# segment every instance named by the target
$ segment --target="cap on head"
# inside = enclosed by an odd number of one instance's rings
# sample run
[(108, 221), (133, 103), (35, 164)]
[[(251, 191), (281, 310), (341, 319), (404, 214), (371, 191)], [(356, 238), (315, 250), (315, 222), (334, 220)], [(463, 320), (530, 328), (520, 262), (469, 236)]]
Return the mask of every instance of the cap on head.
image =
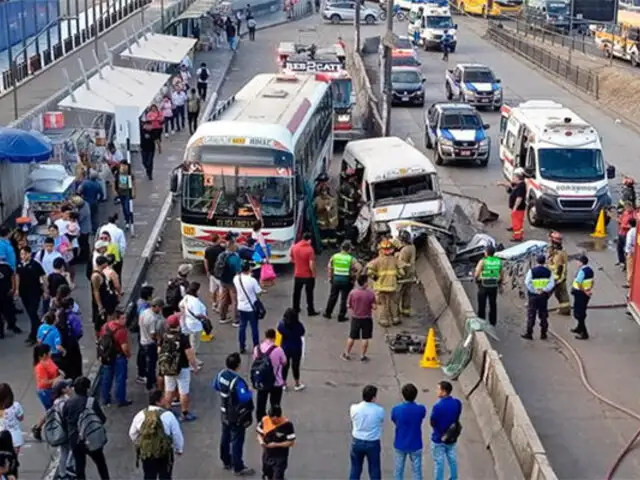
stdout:
[(167, 324), (168, 328), (179, 328), (180, 326), (180, 315), (178, 314), (171, 314), (167, 319)]
[(68, 380), (61, 380), (56, 382), (53, 386), (53, 394), (54, 398), (57, 398), (61, 396), (65, 390), (71, 387), (71, 382)]
[(541, 254), (536, 257), (536, 259), (537, 263), (541, 265), (546, 263), (546, 259), (545, 255)]
[(151, 305), (153, 307), (159, 307), (161, 308), (165, 306), (165, 302), (163, 298), (157, 297), (152, 300)]
[(178, 275), (183, 276), (187, 276), (192, 272), (193, 268), (194, 267), (190, 264), (181, 264), (178, 268)]

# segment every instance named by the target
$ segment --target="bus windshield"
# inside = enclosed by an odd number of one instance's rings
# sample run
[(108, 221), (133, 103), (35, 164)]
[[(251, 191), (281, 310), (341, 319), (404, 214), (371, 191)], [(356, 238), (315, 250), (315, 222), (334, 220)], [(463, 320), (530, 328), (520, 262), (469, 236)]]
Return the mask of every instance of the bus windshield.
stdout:
[(438, 197), (437, 186), (432, 175), (424, 174), (422, 175), (406, 176), (386, 181), (372, 184), (373, 191), (374, 207), (382, 205), (390, 205), (396, 203), (408, 203), (414, 201), (430, 199), (434, 199)]
[(331, 84), (331, 88), (332, 92), (334, 108), (342, 109), (347, 108), (351, 106), (351, 97), (352, 85), (350, 79), (334, 79)]
[(605, 179), (605, 169), (602, 154), (600, 149), (575, 149), (561, 148), (559, 149), (541, 149), (538, 151), (540, 174), (542, 178), (549, 180), (561, 182), (593, 182)]
[(547, 6), (547, 12), (549, 16), (569, 16), (569, 3), (549, 3)]
[(454, 25), (450, 16), (426, 16), (426, 27), (436, 29), (452, 29)]
[(276, 168), (242, 167), (223, 165), (205, 165), (202, 171), (187, 173), (183, 181), (183, 209), (191, 213), (204, 214), (208, 217), (239, 218), (245, 220), (282, 217), (293, 217), (293, 179), (289, 170)]

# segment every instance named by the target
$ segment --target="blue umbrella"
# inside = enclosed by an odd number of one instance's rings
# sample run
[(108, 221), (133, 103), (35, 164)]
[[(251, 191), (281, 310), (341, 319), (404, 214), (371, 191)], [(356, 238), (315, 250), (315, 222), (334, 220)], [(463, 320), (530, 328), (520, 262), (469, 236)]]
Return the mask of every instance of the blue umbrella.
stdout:
[(51, 158), (53, 151), (53, 146), (51, 142), (48, 138), (36, 131), (26, 131), (8, 127), (6, 128), (0, 128), (0, 162), (7, 162), (16, 164), (37, 163), (46, 161)]

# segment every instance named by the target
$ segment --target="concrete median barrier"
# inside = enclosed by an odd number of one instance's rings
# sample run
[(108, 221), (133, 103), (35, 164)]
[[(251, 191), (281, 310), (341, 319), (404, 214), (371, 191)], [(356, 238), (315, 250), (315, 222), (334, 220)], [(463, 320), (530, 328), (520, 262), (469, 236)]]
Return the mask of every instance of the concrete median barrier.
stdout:
[[(492, 347), (485, 332), (475, 332), (472, 341), (472, 360), (457, 380), (471, 405), (480, 427), (486, 447), (493, 456), (497, 477), (501, 480), (557, 480), (538, 435), (506, 371), (498, 353)], [(431, 312), (435, 317), (444, 343), (449, 350), (464, 339), (466, 319), (476, 317), (474, 309), (455, 273), (444, 250), (435, 238), (430, 237), (418, 261), (419, 280), (424, 290)]]
[[(383, 136), (383, 122), (378, 110), (378, 99), (373, 92), (369, 78), (368, 78), (363, 60), (359, 52), (355, 52), (352, 44), (347, 44), (347, 57), (346, 61), (347, 69), (352, 77), (356, 94), (356, 99), (357, 103), (361, 108), (360, 113), (363, 117), (361, 120), (364, 129), (368, 136), (375, 137)], [(363, 44), (367, 44), (370, 39), (365, 39)]]

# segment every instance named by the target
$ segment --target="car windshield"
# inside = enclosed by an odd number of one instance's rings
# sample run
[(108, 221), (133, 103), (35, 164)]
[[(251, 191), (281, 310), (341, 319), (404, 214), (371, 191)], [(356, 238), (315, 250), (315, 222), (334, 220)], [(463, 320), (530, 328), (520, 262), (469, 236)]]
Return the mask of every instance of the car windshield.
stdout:
[(437, 189), (432, 175), (423, 175), (407, 176), (387, 181), (372, 184), (374, 201), (374, 207), (383, 204), (400, 203), (399, 197), (406, 197), (411, 196), (411, 199), (405, 199), (405, 201), (410, 200), (437, 198), (438, 194)]
[(401, 71), (399, 72), (392, 72), (392, 77), (391, 79), (392, 83), (409, 83), (413, 84), (421, 82), (421, 78), (418, 72), (412, 71)]
[(410, 67), (419, 66), (422, 64), (418, 60), (411, 56), (407, 55), (408, 56), (392, 56), (392, 66), (408, 66)]
[(567, 15), (569, 11), (569, 7), (567, 4), (561, 3), (552, 3), (547, 6), (547, 10), (548, 14), (553, 15)]
[(538, 153), (538, 159), (541, 177), (545, 179), (561, 182), (593, 182), (605, 179), (605, 168), (601, 150), (597, 149), (570, 149), (540, 149)]
[(464, 70), (464, 82), (475, 83), (493, 83), (495, 80), (493, 73), (489, 70)]
[(445, 129), (478, 129), (482, 127), (482, 123), (480, 118), (477, 114), (471, 113), (445, 113), (442, 118), (440, 128)]
[(446, 29), (453, 28), (453, 24), (452, 20), (450, 16), (427, 16), (426, 19), (426, 28), (442, 29)]
[(332, 95), (334, 108), (345, 108), (351, 105), (351, 99), (352, 83), (350, 79), (334, 79), (331, 84)]
[(394, 49), (406, 50), (410, 50), (414, 48), (411, 42), (408, 38), (404, 37), (399, 37), (395, 39), (394, 40)]

